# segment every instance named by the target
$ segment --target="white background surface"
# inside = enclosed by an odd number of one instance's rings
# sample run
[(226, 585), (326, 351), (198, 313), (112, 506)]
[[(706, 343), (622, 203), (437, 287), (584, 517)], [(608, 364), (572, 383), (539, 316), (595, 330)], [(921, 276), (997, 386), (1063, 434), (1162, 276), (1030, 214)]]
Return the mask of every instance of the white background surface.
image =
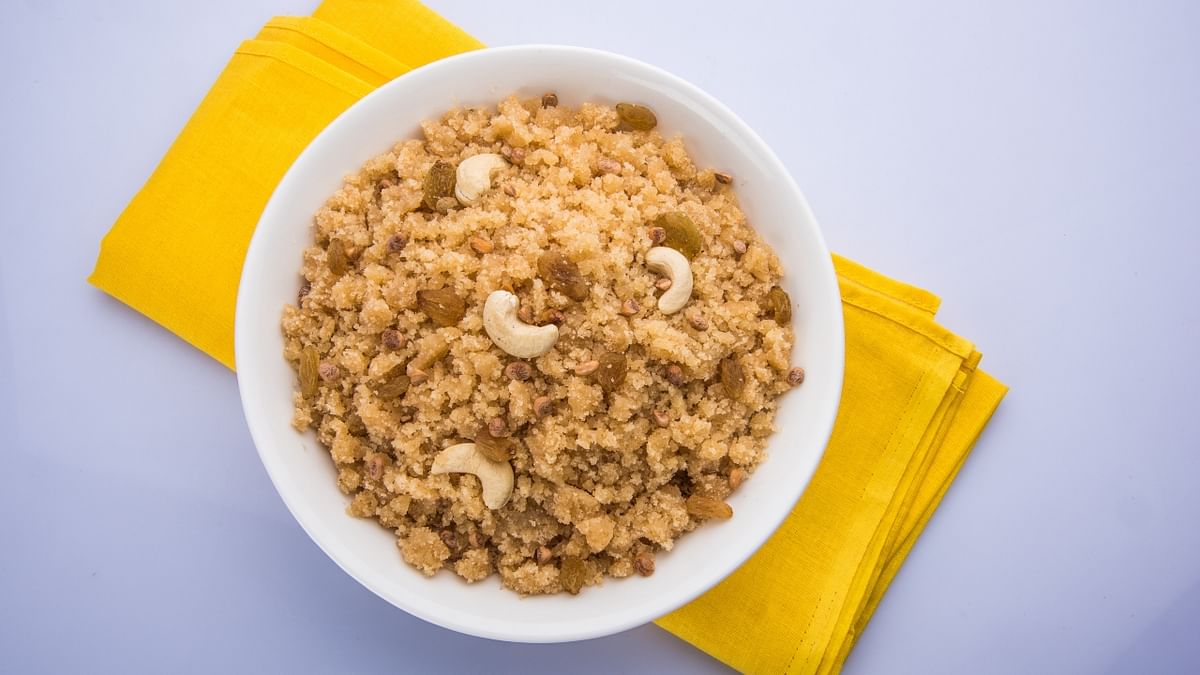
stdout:
[[(765, 2), (571, 4), (508, 0), (502, 3), (434, 1), (433, 6), (490, 45), (555, 41), (604, 48), (647, 60), (699, 84), (738, 111), (775, 149), (804, 188), (833, 249), (943, 296), (942, 321), (985, 351), (984, 366), (1013, 388), (848, 660), (847, 673), (1194, 672), (1200, 669), (1199, 441), (1200, 247), (1200, 5), (1190, 2)], [(9, 672), (295, 670), (358, 672), (720, 672), (720, 664), (651, 625), (603, 640), (556, 646), (510, 645), (459, 636), (410, 618), (362, 589), (327, 560), (292, 521), (260, 467), (241, 417), (234, 377), (224, 368), (85, 283), (103, 234), (153, 168), (237, 45), (273, 14), (307, 13), (312, 2), (25, 2), (7, 3), (0, 15), (2, 222), (0, 234), (0, 670)]]

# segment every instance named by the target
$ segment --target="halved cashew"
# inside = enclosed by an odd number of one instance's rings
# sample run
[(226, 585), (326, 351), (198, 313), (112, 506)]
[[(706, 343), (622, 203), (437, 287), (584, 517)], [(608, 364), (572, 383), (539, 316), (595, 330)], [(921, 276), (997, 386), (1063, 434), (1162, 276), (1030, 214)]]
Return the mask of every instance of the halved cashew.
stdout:
[(518, 298), (508, 291), (496, 290), (488, 296), (483, 309), (483, 321), (485, 330), (496, 346), (511, 355), (520, 358), (533, 358), (548, 352), (557, 341), (559, 333), (558, 327), (552, 324), (536, 326), (525, 323), (518, 316)]
[(669, 247), (655, 247), (646, 252), (645, 259), (648, 268), (663, 275), (671, 281), (670, 287), (658, 298), (658, 309), (666, 314), (673, 314), (681, 310), (689, 301), (693, 287), (693, 279), (689, 261), (681, 252)]
[(514, 476), (511, 466), (507, 461), (497, 462), (484, 457), (477, 449), (475, 443), (462, 443), (447, 447), (435, 457), (430, 474), (467, 473), (475, 475), (480, 481), (483, 503), (490, 509), (495, 510), (503, 507), (510, 497), (514, 487)]
[(485, 153), (466, 158), (459, 163), (456, 172), (455, 196), (465, 207), (479, 202), (482, 196), (491, 186), (491, 180), (495, 173), (508, 165), (501, 155), (492, 153)]

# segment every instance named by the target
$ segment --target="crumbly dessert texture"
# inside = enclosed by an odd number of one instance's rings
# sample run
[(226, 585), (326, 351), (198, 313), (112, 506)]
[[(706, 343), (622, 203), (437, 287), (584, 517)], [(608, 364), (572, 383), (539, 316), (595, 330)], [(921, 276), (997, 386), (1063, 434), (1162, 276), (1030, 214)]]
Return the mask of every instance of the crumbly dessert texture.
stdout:
[[(791, 368), (791, 303), (780, 288), (781, 262), (745, 221), (728, 176), (695, 166), (680, 138), (663, 138), (642, 106), (559, 105), (556, 98), (521, 100), (510, 96), (493, 108), (460, 108), (423, 124), (423, 138), (401, 141), (351, 174), (314, 217), (314, 242), (303, 254), (301, 296), (283, 311), (284, 354), (298, 372), (293, 425), (314, 431), (337, 467), (337, 486), (351, 498), (348, 512), (394, 531), (402, 559), (428, 576), (446, 567), (471, 583), (496, 574), (504, 586), (522, 594), (572, 592), (610, 577), (653, 574), (655, 556), (671, 549), (677, 538), (708, 520), (722, 521), (734, 515), (725, 500), (761, 464), (780, 395), (803, 380), (803, 370)], [(513, 293), (520, 305), (506, 327), (553, 344), (541, 355), (518, 359), (497, 346), (485, 325), (483, 306), (497, 290)], [(684, 270), (648, 267), (647, 252), (656, 247), (673, 248), (664, 256), (690, 270), (692, 290), (681, 310), (667, 314), (658, 303)], [(504, 160), (472, 160), (477, 176), (456, 169), (470, 158), (490, 154)]]

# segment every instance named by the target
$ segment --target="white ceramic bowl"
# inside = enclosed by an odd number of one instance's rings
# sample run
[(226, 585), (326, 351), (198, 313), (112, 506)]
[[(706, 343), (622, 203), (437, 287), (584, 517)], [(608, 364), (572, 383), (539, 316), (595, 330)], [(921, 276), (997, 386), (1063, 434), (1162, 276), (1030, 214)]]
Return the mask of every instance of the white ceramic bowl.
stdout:
[[(830, 257), (812, 214), (792, 178), (764, 142), (725, 106), (690, 84), (659, 69), (628, 58), (594, 50), (556, 46), (520, 46), (477, 51), (435, 62), (394, 80), (358, 102), (329, 125), (296, 160), (264, 210), (245, 260), (236, 313), (236, 355), (240, 391), (250, 432), (276, 489), (306, 532), (345, 571), (382, 598), (420, 618), (457, 631), (490, 638), (528, 642), (570, 641), (607, 635), (646, 623), (687, 603), (731, 573), (768, 539), (796, 503), (820, 460), (837, 411), (843, 374), (843, 327), (840, 301)], [(537, 95), (555, 90), (563, 103), (638, 101), (655, 109), (664, 135), (681, 133), (697, 164), (730, 172), (748, 220), (777, 251), (785, 267), (785, 286), (793, 301), (796, 344), (792, 362), (807, 368), (807, 382), (784, 397), (767, 459), (730, 501), (736, 516), (729, 522), (707, 524), (679, 539), (673, 552), (659, 555), (653, 576), (610, 579), (577, 595), (523, 598), (501, 588), (496, 576), (470, 586), (448, 571), (427, 579), (401, 561), (393, 534), (371, 521), (352, 518), (345, 513), (347, 498), (336, 489), (333, 463), (312, 434), (298, 434), (290, 425), (294, 374), (282, 356), (281, 310), (297, 296), (302, 251), (311, 241), (313, 215), (345, 176), (399, 139), (418, 136), (420, 122), (455, 106), (492, 104), (507, 94)]]

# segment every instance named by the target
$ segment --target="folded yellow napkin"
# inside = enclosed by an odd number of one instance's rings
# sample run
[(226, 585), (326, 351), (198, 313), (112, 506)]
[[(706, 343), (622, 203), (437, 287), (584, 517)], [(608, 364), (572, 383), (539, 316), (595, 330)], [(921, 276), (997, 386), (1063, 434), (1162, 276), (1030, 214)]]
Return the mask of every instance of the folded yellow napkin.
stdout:
[[(835, 673), (1007, 389), (977, 368), (980, 356), (971, 344), (935, 323), (936, 297), (836, 256), (846, 322), (846, 374), (841, 409), (825, 456), (807, 491), (778, 532), (744, 566), (702, 597), (657, 623), (738, 670), (749, 672)], [(279, 179), (308, 142), (339, 113), (376, 87), (416, 66), (483, 45), (414, 0), (326, 0), (311, 17), (277, 17), (241, 46), (148, 181), (104, 239), (92, 282), (232, 368), (233, 315), (242, 260), (259, 215)]]

